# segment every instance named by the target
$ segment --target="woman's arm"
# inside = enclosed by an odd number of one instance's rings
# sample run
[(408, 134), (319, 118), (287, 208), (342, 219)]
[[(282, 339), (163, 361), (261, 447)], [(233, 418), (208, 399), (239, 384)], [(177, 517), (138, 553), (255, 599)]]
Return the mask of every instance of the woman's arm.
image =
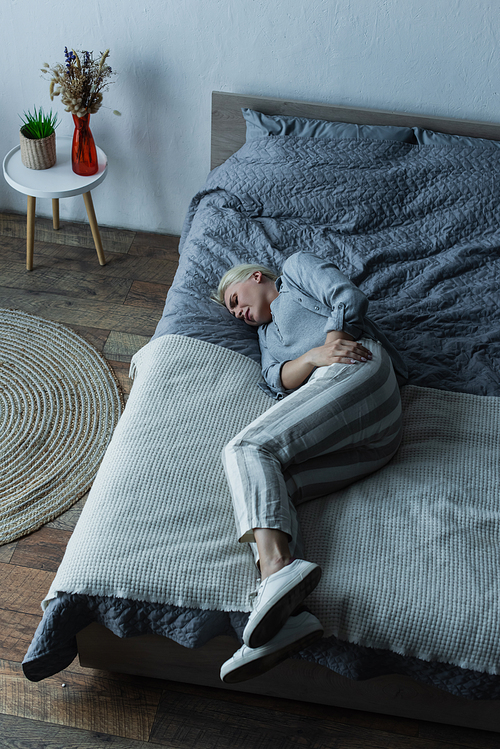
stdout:
[(325, 343), (321, 346), (311, 349), (296, 359), (285, 362), (281, 368), (280, 372), (282, 384), (285, 389), (292, 390), (298, 388), (310, 375), (316, 367), (328, 366), (334, 363), (344, 363), (355, 364), (356, 362), (370, 360), (372, 355), (370, 351), (356, 341), (349, 335), (342, 331), (331, 331), (327, 334)]
[(287, 259), (283, 267), (282, 275), (285, 282), (299, 294), (304, 293), (312, 299), (316, 299), (330, 311), (328, 316), (325, 320), (325, 333), (344, 330), (356, 339), (362, 336), (364, 319), (368, 308), (368, 300), (364, 293), (351, 282), (331, 261), (319, 257), (307, 252), (299, 251)]

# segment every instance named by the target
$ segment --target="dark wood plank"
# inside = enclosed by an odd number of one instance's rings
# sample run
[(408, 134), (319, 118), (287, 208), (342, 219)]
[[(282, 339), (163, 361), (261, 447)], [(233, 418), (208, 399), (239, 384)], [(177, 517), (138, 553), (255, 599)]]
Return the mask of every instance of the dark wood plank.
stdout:
[(21, 265), (3, 260), (0, 252), (0, 275), (2, 287), (29, 291), (44, 291), (73, 297), (117, 304), (123, 304), (130, 293), (133, 284), (131, 280), (96, 274), (92, 275), (74, 269), (70, 271), (61, 269), (55, 266), (48, 269), (44, 267), (37, 266), (37, 272), (27, 272)]
[(179, 255), (178, 256), (179, 236), (167, 235), (140, 232), (136, 234), (129, 250), (129, 255), (139, 255), (145, 257), (165, 258), (177, 262)]
[(21, 567), (25, 567), (56, 572), (63, 557), (63, 555), (72, 532), (44, 526), (42, 528), (19, 540), (11, 561), (11, 564)]
[(0, 563), (0, 609), (5, 610), (41, 616), (41, 603), (48, 591), (55, 574), (51, 571), (21, 567), (11, 564)]
[(28, 614), (15, 611), (11, 611), (0, 609), (0, 659), (4, 659), (21, 663), (29, 647), (42, 616), (42, 611), (39, 607), (39, 614)]
[(100, 352), (102, 353), (103, 350), (108, 337), (110, 333), (110, 330), (88, 327), (77, 325), (72, 325), (71, 328), (80, 335)]
[(286, 714), (336, 722), (345, 726), (354, 726), (390, 732), (407, 736), (419, 737), (419, 722), (413, 719), (379, 714), (346, 708), (315, 704), (265, 695), (250, 694), (192, 684), (173, 682), (166, 682), (164, 687), (168, 690), (182, 693), (195, 698), (214, 699), (222, 703), (226, 702), (236, 705), (246, 705), (256, 709), (273, 710)]
[(6, 242), (14, 241), (0, 235), (0, 255), (4, 260), (18, 263), (20, 268), (25, 274), (30, 275), (42, 269), (49, 269), (54, 268), (60, 271), (79, 272), (87, 274), (93, 278), (121, 278), (129, 280), (153, 281), (170, 285), (177, 269), (177, 257), (166, 257), (162, 250), (158, 257), (151, 255), (110, 254), (106, 259), (106, 266), (100, 266), (97, 262), (95, 250), (51, 243), (35, 242), (34, 249), (34, 269), (30, 272), (25, 271), (25, 260), (26, 252), (24, 243), (18, 246), (6, 246)]
[(132, 278), (137, 281), (141, 281), (161, 283), (170, 286), (173, 280), (178, 265), (176, 260), (166, 259), (162, 257), (154, 257), (132, 256), (129, 254), (125, 256), (112, 255), (104, 268), (109, 268), (108, 272), (116, 277)]
[[(54, 230), (51, 219), (36, 217), (35, 222), (35, 241), (78, 247), (85, 247), (93, 249), (97, 260), (94, 243), (89, 223), (69, 222), (60, 221), (60, 230)], [(127, 253), (135, 237), (135, 231), (121, 230), (103, 226), (98, 226), (105, 253)], [(0, 235), (9, 237), (26, 238), (26, 216), (22, 214), (5, 214), (0, 214)], [(98, 207), (96, 203), (97, 220), (99, 221)]]
[(133, 356), (136, 352), (150, 341), (150, 336), (130, 335), (132, 334), (111, 331), (108, 337), (103, 350), (105, 357), (113, 361), (130, 362)]
[(162, 691), (161, 681), (156, 687), (146, 680), (120, 680), (92, 674), (82, 675), (66, 670), (55, 676), (36, 683), (29, 682), (24, 675), (20, 664), (4, 660), (0, 662), (0, 713), (25, 718), (143, 741), (148, 741)]
[(11, 559), (17, 545), (17, 541), (14, 541), (7, 544), (0, 546), (0, 563), (10, 563)]
[(53, 520), (48, 523), (45, 527), (72, 532), (79, 518), (88, 497), (88, 492), (68, 510)]
[(131, 286), (125, 301), (126, 305), (152, 308), (157, 310), (162, 311), (165, 304), (166, 297), (170, 286), (166, 284), (154, 283), (139, 281), (134, 281)]
[(1, 305), (8, 308), (19, 309), (31, 314), (72, 326), (77, 325), (107, 329), (111, 328), (123, 332), (140, 335), (151, 336), (154, 332), (161, 315), (159, 311), (82, 299), (76, 299), (72, 297), (41, 292), (33, 292), (27, 293), (20, 290), (0, 287), (0, 297)]
[[(74, 270), (85, 271), (91, 275), (99, 273), (100, 266), (95, 264), (94, 259), (95, 252), (88, 248), (78, 248), (67, 245), (36, 241), (34, 247), (37, 263), (37, 268), (57, 268), (67, 270)], [(25, 267), (26, 246), (24, 240), (16, 240), (0, 235), (0, 255), (3, 260), (15, 263)]]
[(5, 253), (11, 253), (16, 257), (21, 253), (26, 257), (26, 241), (21, 238), (17, 237), (13, 237), (3, 236), (0, 233), (0, 246), (1, 250), (0, 253), (3, 257)]
[(497, 733), (447, 725), (435, 723), (421, 722), (419, 728), (419, 735), (421, 738), (448, 743), (454, 746), (472, 749), (497, 749), (500, 745), (500, 737)]
[(326, 749), (330, 747), (341, 747), (345, 749), (360, 749), (364, 747), (389, 749), (452, 749), (452, 744), (351, 725), (347, 726), (327, 718), (311, 717), (250, 704), (244, 702), (234, 703), (220, 700), (215, 697), (205, 697), (189, 695), (175, 691), (165, 690), (158, 711), (151, 735), (151, 741), (164, 743), (173, 748), (184, 749), (195, 746), (200, 749), (215, 747), (220, 749), (290, 749), (295, 746), (304, 749)]
[(151, 744), (146, 742), (127, 739), (100, 732), (65, 727), (51, 723), (45, 723), (7, 715), (0, 715), (0, 749), (99, 749), (99, 747), (109, 747), (113, 749), (151, 749)]

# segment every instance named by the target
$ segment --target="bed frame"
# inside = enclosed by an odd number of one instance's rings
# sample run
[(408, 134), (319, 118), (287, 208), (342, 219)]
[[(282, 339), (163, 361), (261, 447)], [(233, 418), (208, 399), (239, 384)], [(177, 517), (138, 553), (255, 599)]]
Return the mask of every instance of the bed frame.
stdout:
[[(225, 686), (219, 679), (220, 666), (239, 646), (237, 640), (229, 637), (217, 637), (200, 649), (185, 648), (164, 637), (150, 635), (121, 640), (103, 626), (95, 623), (82, 630), (77, 639), (81, 666), (210, 686), (216, 688), (293, 699), (473, 728), (500, 732), (500, 701), (472, 701), (456, 697), (444, 691), (418, 683), (406, 676), (390, 675), (364, 681), (350, 680), (316, 664), (290, 659), (263, 676), (238, 685)], [(500, 124), (445, 119), (385, 111), (349, 108), (286, 100), (213, 92), (212, 100), (211, 168), (217, 167), (244, 144), (246, 130), (240, 107), (247, 107), (264, 113), (303, 116), (331, 121), (378, 125), (417, 126), (436, 131), (500, 140)]]

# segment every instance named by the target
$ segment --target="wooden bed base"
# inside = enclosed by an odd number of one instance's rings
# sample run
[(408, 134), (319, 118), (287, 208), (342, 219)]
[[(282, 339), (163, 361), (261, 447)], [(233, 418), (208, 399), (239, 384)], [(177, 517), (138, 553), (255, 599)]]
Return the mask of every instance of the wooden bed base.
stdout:
[(219, 678), (220, 667), (240, 646), (236, 638), (216, 637), (203, 647), (194, 649), (186, 648), (165, 637), (151, 635), (121, 639), (101, 625), (93, 623), (77, 635), (80, 663), (84, 667), (164, 679), (222, 689), (309, 702), (485, 730), (500, 732), (500, 701), (475, 701), (462, 699), (437, 688), (417, 683), (407, 676), (389, 675), (363, 681), (355, 681), (339, 675), (325, 667), (308, 662), (290, 659), (260, 677), (227, 687)]
[[(238, 685), (231, 685), (230, 690), (280, 697), (473, 728), (500, 732), (500, 701), (473, 701), (455, 697), (444, 691), (418, 683), (406, 676), (390, 675), (364, 681), (354, 681), (341, 676), (320, 665), (290, 659), (265, 675)], [(77, 639), (81, 666), (228, 689), (219, 679), (220, 666), (240, 646), (235, 638), (218, 637), (199, 649), (185, 648), (166, 638), (154, 635), (120, 639), (100, 624), (92, 624), (80, 633)], [(430, 117), (384, 111), (339, 107), (285, 100), (214, 92), (212, 96), (212, 129), (211, 168), (218, 166), (243, 145), (245, 138), (245, 124), (240, 109), (246, 107), (268, 114), (282, 114), (361, 124), (415, 126), (441, 132), (500, 140), (500, 125)]]

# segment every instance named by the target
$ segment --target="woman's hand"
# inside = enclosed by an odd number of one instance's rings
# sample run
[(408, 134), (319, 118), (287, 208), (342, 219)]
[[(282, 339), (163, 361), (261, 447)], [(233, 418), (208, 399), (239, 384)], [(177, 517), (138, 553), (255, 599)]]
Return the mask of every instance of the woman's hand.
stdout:
[(297, 359), (286, 362), (281, 369), (281, 380), (284, 388), (291, 390), (298, 388), (309, 376), (315, 368), (329, 365), (335, 363), (344, 363), (353, 364), (370, 360), (372, 356), (371, 352), (343, 331), (332, 331), (327, 334), (325, 344), (310, 350)]
[(328, 366), (333, 363), (352, 363), (368, 361), (372, 358), (371, 352), (358, 342), (351, 336), (341, 331), (332, 331), (327, 334), (325, 344), (306, 352), (309, 362), (315, 367)]

